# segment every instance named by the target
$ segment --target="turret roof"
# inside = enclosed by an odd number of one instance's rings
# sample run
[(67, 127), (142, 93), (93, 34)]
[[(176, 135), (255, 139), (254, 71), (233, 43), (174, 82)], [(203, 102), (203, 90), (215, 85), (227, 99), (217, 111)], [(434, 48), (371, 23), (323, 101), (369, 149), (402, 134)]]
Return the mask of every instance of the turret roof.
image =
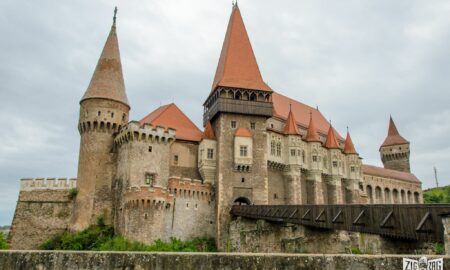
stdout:
[(314, 118), (312, 115), (312, 113), (310, 113), (310, 119), (308, 127), (308, 130), (306, 136), (306, 141), (311, 142), (321, 142), (315, 126), (314, 119)]
[(292, 110), (290, 110), (288, 116), (284, 129), (284, 133), (288, 135), (299, 135), (300, 133), (297, 126), (294, 114), (293, 115)]
[(393, 120), (392, 115), (390, 118), (389, 125), (388, 134), (381, 147), (386, 146), (396, 145), (405, 144), (409, 144), (409, 142), (404, 138), (400, 135)]
[(89, 85), (85, 93), (80, 102), (92, 98), (100, 98), (114, 100), (129, 106), (128, 99), (126, 94), (122, 70), (119, 47), (116, 30), (115, 16), (114, 21), (100, 57)]
[(176, 139), (182, 140), (193, 141), (197, 142), (201, 140), (203, 134), (199, 128), (173, 103), (171, 103), (160, 107), (149, 114), (139, 121), (141, 125), (146, 123), (150, 124), (154, 126), (161, 126), (167, 128), (172, 128), (176, 130)]
[(344, 151), (345, 154), (357, 154), (349, 132), (347, 130), (347, 134), (345, 142)]
[(212, 92), (219, 86), (241, 88), (266, 91), (272, 92), (270, 87), (264, 82), (259, 69), (250, 41), (238, 6), (236, 3), (233, 7), (223, 45), (212, 88)]
[(327, 137), (326, 141), (324, 146), (329, 149), (339, 149), (339, 145), (337, 141), (334, 128), (330, 125), (330, 126)]

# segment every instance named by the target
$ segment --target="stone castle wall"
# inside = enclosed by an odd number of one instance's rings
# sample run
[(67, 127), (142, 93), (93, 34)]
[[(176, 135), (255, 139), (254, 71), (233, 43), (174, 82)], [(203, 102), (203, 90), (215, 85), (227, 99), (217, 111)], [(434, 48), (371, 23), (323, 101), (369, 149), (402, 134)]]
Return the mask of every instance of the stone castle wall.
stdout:
[[(198, 154), (199, 144), (195, 142), (180, 141), (176, 141), (171, 145), (170, 154), (170, 176), (184, 177), (194, 179), (201, 179), (198, 167)], [(175, 160), (175, 156), (177, 156), (177, 160)]]
[(72, 178), (68, 180), (65, 178), (39, 178), (33, 179), (27, 178), (21, 180), (21, 187), (9, 237), (10, 244), (12, 249), (37, 249), (46, 240), (56, 233), (66, 230), (69, 226), (73, 208), (73, 200), (69, 198), (70, 190), (76, 187), (76, 179)]

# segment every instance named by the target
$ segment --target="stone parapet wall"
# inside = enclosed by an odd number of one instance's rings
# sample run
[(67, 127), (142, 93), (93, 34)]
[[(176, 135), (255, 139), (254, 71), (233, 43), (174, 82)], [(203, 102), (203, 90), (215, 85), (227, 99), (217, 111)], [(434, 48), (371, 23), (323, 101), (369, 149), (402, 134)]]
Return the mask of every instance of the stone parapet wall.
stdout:
[(174, 142), (176, 130), (171, 128), (165, 129), (164, 127), (158, 126), (154, 127), (150, 124), (145, 124), (141, 126), (138, 121), (131, 121), (128, 125), (124, 126), (114, 140), (116, 144), (120, 145), (127, 142), (135, 140), (140, 141), (163, 142)]
[[(261, 270), (282, 269), (311, 270), (345, 270), (350, 269), (367, 270), (402, 269), (403, 255), (361, 255), (357, 256), (347, 255), (307, 254), (259, 254), (237, 253), (159, 253), (153, 252), (149, 253), (135, 252), (74, 252), (26, 251), (0, 251), (0, 268), (14, 270), (18, 269), (43, 270), (64, 269), (68, 270), (77, 269), (146, 269), (151, 270), (194, 269), (199, 270), (220, 269), (257, 269)], [(450, 265), (450, 256), (444, 256), (444, 267)], [(422, 256), (416, 255), (407, 257), (417, 260)], [(442, 258), (442, 256), (430, 256), (427, 258)]]
[(22, 178), (20, 181), (20, 190), (23, 191), (41, 190), (46, 189), (56, 190), (76, 188), (77, 184), (77, 179), (75, 178)]
[(184, 196), (182, 197), (192, 197), (197, 198), (203, 200), (210, 200), (213, 196), (213, 186), (209, 183), (205, 183), (203, 184), (201, 180), (175, 177), (170, 177), (168, 184), (168, 191), (176, 197)]

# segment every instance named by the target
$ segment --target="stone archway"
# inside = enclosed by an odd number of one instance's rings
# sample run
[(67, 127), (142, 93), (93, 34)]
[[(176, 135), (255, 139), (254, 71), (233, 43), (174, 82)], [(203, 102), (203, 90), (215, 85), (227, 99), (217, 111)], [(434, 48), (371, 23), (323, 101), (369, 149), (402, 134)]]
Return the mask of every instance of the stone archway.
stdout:
[(244, 197), (238, 197), (238, 198), (234, 200), (233, 204), (236, 205), (251, 205), (251, 202), (248, 198)]

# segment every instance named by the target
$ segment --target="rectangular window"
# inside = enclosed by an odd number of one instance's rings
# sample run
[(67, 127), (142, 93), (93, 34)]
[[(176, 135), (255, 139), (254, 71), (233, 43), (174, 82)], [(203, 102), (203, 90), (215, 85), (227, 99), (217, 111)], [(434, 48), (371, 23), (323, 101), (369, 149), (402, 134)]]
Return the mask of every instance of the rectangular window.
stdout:
[(277, 156), (281, 156), (281, 143), (277, 143), (276, 148)]
[(315, 156), (312, 156), (312, 158), (313, 162), (317, 162), (317, 156), (313, 155)]
[(149, 146), (148, 151), (148, 152), (152, 152), (152, 146)]
[(351, 172), (355, 172), (355, 167), (353, 166), (350, 167), (351, 171)]
[(155, 178), (155, 174), (146, 174), (145, 177), (145, 184), (151, 186), (153, 186), (153, 183)]
[(251, 129), (254, 130), (256, 125), (254, 122), (251, 122), (250, 125)]
[(214, 150), (209, 148), (207, 150), (207, 158), (209, 159), (213, 159), (214, 154)]
[(178, 165), (178, 159), (179, 161), (178, 155), (174, 155), (174, 161), (173, 159), (174, 165)]
[(334, 168), (336, 168), (338, 165), (337, 161), (333, 161), (332, 163)]
[(240, 156), (243, 157), (247, 157), (247, 146), (240, 146)]
[(270, 149), (271, 155), (275, 155), (275, 142), (273, 141), (271, 141), (271, 151)]
[(290, 153), (291, 151), (291, 156), (295, 156), (296, 154), (296, 150), (295, 149), (291, 149)]
[(236, 128), (236, 121), (231, 121), (231, 128)]

